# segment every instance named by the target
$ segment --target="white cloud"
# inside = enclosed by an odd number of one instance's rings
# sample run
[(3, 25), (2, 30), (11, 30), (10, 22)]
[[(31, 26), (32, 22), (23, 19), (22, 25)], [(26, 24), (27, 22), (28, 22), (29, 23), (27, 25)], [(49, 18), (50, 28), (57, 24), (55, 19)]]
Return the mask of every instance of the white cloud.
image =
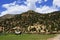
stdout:
[(48, 0), (43, 0), (46, 2)]
[[(35, 8), (37, 9), (34, 11), (41, 13), (49, 13), (60, 10), (56, 7), (56, 6), (60, 7), (60, 0), (53, 0), (53, 6), (49, 7), (50, 6), (45, 6), (45, 5), (39, 8)], [(42, 0), (39, 0), (40, 4), (42, 1)], [(46, 2), (48, 0), (44, 0)]]
[(28, 6), (30, 10), (35, 10), (36, 8), (35, 2), (38, 0), (27, 0), (27, 6)]
[(26, 6), (22, 5), (16, 5), (14, 1), (13, 3), (8, 4), (4, 4), (3, 7), (7, 9), (8, 10), (6, 10), (0, 13), (2, 14), (0, 16), (2, 16), (6, 14), (19, 14), (23, 12), (28, 11), (30, 9)]
[(58, 11), (59, 10), (53, 7), (44, 6), (41, 8), (36, 8), (36, 10), (34, 11), (41, 13), (50, 13), (54, 11)]
[(56, 6), (60, 7), (60, 0), (53, 0), (53, 5)]
[(27, 2), (35, 2), (39, 0), (37, 0), (27, 0)]
[(16, 1), (12, 2), (14, 3), (6, 4), (4, 4), (1, 6), (7, 9), (12, 6), (14, 6), (16, 3)]

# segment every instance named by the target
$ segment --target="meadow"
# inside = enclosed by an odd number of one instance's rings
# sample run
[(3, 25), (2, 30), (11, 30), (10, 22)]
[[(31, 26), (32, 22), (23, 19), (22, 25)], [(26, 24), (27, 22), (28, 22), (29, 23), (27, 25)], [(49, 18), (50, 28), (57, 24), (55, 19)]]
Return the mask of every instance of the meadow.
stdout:
[(0, 40), (48, 40), (46, 39), (51, 38), (55, 36), (54, 34), (45, 35), (43, 34), (23, 34), (19, 35), (11, 34), (7, 34), (5, 35), (0, 35)]

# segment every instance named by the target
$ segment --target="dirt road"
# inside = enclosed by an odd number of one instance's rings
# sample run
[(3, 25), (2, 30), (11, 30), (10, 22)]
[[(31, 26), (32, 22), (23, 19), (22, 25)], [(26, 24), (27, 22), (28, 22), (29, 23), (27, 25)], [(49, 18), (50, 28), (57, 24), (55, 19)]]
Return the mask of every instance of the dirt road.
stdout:
[(48, 40), (60, 40), (60, 35), (59, 33), (56, 37), (47, 39)]

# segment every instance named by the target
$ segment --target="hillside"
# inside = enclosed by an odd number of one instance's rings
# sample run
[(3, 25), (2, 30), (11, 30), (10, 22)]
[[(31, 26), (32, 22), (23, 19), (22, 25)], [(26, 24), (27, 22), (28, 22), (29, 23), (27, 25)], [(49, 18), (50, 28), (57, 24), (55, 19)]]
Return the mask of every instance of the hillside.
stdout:
[(5, 15), (1, 17), (0, 16), (0, 21), (7, 19), (9, 19), (15, 16), (16, 15), (9, 14), (7, 14)]
[[(33, 11), (35, 11), (29, 10), (29, 11), (20, 14), (18, 14), (11, 17), (11, 18), (7, 18), (5, 19), (5, 17), (3, 17), (4, 18), (4, 20), (2, 19), (0, 20), (0, 26), (7, 27), (7, 28), (12, 28), (16, 26), (20, 26), (21, 27), (27, 28), (29, 25), (32, 25), (38, 22), (40, 24), (46, 25), (48, 27), (50, 25), (53, 27), (51, 29), (54, 30), (54, 28), (57, 28), (57, 31), (60, 30), (60, 11), (49, 13), (48, 14), (41, 14)], [(2, 18), (2, 17), (1, 17)], [(1, 21), (2, 20), (2, 21)]]

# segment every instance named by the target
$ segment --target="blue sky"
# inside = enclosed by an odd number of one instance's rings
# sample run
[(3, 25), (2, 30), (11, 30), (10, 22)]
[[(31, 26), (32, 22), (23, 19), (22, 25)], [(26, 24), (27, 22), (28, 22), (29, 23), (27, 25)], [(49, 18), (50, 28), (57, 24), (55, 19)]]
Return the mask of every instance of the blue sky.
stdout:
[(6, 10), (6, 9), (1, 6), (4, 4), (8, 4), (15, 1), (16, 0), (0, 0), (0, 12)]
[(0, 0), (0, 16), (2, 16), (6, 14), (19, 14), (23, 12), (25, 12), (29, 10), (33, 10), (40, 13), (48, 13), (56, 11), (59, 11), (60, 10), (60, 6), (59, 3), (60, 5), (60, 0)]
[[(2, 7), (3, 4), (7, 4), (11, 3), (15, 1), (18, 1), (16, 0), (0, 0), (0, 12), (6, 10), (6, 9)], [(52, 6), (53, 5), (52, 1), (53, 3), (53, 0), (49, 0), (45, 2), (44, 1), (44, 0), (43, 1), (42, 3), (39, 3), (37, 0), (36, 5), (38, 7), (40, 7), (40, 5), (45, 6), (43, 5)], [(18, 3), (21, 5), (25, 5), (27, 4), (23, 4), (25, 3), (23, 2), (27, 0), (17, 0), (22, 3)]]

